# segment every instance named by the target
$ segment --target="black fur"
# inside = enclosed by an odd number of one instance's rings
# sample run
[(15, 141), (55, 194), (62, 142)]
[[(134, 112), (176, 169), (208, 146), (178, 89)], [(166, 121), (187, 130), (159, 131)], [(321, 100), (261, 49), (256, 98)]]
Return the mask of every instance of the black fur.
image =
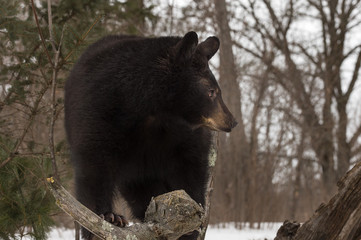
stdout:
[[(206, 40), (210, 44), (203, 44), (207, 49), (197, 47), (198, 37), (193, 31), (182, 37), (145, 38), (129, 36), (110, 36), (102, 39), (89, 47), (73, 68), (65, 87), (65, 126), (75, 169), (76, 193), (78, 200), (98, 214), (113, 212), (112, 203), (114, 191), (118, 190), (127, 201), (135, 217), (142, 220), (151, 197), (178, 189), (183, 189), (198, 203), (204, 204), (205, 185), (207, 180), (207, 167), (211, 136), (209, 128), (230, 129), (235, 125), (235, 121), (223, 103), (220, 95), (215, 99), (209, 98), (209, 88), (219, 89), (217, 82), (208, 67), (208, 60), (218, 50), (219, 42), (215, 37)], [(222, 126), (206, 126), (204, 119), (213, 116), (217, 111), (223, 114)], [(89, 233), (84, 230), (82, 236), (89, 239)], [(181, 239), (195, 239), (194, 234)], [(223, 112), (216, 105), (223, 105)]]

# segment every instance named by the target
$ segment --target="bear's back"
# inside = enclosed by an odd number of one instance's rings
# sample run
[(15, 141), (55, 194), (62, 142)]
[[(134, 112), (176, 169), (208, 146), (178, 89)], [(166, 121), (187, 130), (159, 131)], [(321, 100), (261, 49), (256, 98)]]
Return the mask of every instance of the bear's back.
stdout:
[(167, 102), (165, 95), (169, 93), (165, 75), (170, 70), (163, 66), (169, 53), (170, 48), (176, 44), (180, 38), (174, 37), (148, 38), (118, 35), (120, 36), (108, 36), (89, 46), (75, 65), (65, 85), (65, 122), (68, 139), (71, 146), (84, 145), (84, 148), (89, 148), (89, 136), (93, 135), (97, 136), (96, 142), (104, 141), (104, 144), (109, 144), (126, 131), (131, 131), (131, 127), (136, 125), (138, 120), (157, 111)]
[(177, 37), (144, 38), (144, 37), (121, 35), (112, 35), (103, 38), (88, 47), (74, 67), (74, 70), (85, 69), (89, 72), (95, 73), (98, 69), (102, 70), (107, 69), (115, 73), (120, 70), (119, 67), (123, 67), (127, 68), (132, 67), (150, 66), (152, 61), (161, 58), (166, 57), (170, 48), (176, 44), (181, 39)]
[(112, 89), (117, 90), (117, 94), (125, 95), (132, 94), (128, 97), (135, 97), (133, 93), (140, 93), (139, 90), (146, 90), (143, 95), (149, 92), (149, 86), (154, 86), (160, 83), (165, 74), (169, 70), (165, 65), (171, 48), (181, 39), (176, 37), (147, 38), (123, 35), (114, 35), (108, 36), (91, 45), (83, 54), (75, 65), (66, 83), (65, 89), (66, 93), (66, 98), (72, 98), (73, 93), (73, 89), (85, 89), (80, 94), (89, 95), (89, 90), (92, 94), (101, 93), (104, 89), (109, 95)]

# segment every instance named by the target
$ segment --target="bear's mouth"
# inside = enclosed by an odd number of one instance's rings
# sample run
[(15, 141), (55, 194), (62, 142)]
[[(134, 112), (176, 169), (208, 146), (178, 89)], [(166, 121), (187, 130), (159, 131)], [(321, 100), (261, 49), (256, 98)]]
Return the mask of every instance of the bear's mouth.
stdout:
[(203, 126), (208, 127), (210, 129), (214, 131), (218, 131), (231, 132), (231, 128), (227, 128), (218, 126), (218, 125), (213, 118), (202, 117), (203, 122)]

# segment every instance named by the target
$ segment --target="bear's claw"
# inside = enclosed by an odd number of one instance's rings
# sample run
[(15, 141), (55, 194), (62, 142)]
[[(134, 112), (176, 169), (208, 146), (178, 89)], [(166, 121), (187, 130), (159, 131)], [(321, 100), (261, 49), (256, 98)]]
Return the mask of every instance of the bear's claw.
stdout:
[(114, 225), (120, 227), (124, 227), (128, 225), (128, 221), (126, 220), (124, 216), (115, 214), (111, 212), (108, 212), (104, 214), (100, 214), (99, 216), (106, 221), (109, 222)]

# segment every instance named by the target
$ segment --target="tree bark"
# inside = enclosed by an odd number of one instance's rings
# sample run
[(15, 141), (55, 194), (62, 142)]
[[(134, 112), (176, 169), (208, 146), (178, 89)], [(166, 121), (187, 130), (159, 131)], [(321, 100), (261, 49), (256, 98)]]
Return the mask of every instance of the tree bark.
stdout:
[(279, 230), (275, 239), (276, 240), (347, 240), (356, 240), (361, 239), (361, 163), (358, 163), (355, 167), (346, 174), (338, 183), (339, 191), (327, 204), (321, 204), (312, 217), (307, 221), (297, 230), (297, 223), (291, 223), (287, 221), (284, 224)]

